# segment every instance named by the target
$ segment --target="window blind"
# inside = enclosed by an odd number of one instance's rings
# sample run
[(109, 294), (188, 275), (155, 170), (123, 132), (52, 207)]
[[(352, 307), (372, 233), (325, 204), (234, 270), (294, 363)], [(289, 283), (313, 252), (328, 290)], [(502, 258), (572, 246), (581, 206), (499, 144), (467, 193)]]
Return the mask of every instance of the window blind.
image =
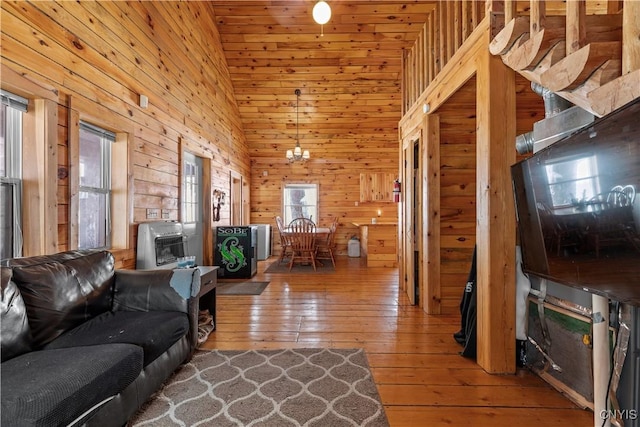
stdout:
[(87, 123), (80, 121), (80, 129), (91, 133), (109, 140), (115, 142), (116, 137), (115, 133)]
[(1, 95), (2, 103), (3, 104), (15, 109), (23, 112), (27, 112), (28, 103), (28, 99), (19, 96), (3, 90), (0, 90)]

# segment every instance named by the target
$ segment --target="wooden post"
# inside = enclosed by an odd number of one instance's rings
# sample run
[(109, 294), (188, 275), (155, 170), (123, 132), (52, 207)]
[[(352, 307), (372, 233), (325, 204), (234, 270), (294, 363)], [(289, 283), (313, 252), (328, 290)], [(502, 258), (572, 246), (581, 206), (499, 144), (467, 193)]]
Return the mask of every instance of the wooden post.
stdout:
[(586, 27), (585, 23), (586, 17), (586, 2), (583, 0), (578, 1), (570, 1), (566, 3), (566, 52), (567, 56), (577, 51), (585, 45), (586, 41)]
[(504, 65), (499, 57), (492, 56), (487, 48), (478, 56), (477, 79), (477, 184), (476, 188), (477, 218), (476, 240), (477, 244), (477, 306), (477, 362), (488, 373), (515, 373), (515, 213), (510, 173), (510, 167), (515, 161), (516, 114), (515, 105), (515, 73)]
[(25, 114), (24, 123), (25, 128), (31, 127), (35, 132), (33, 141), (25, 141), (23, 148), (23, 218), (29, 217), (23, 222), (31, 226), (23, 228), (23, 256), (50, 254), (58, 252), (58, 222), (57, 217), (58, 211), (56, 187), (58, 162), (57, 158), (58, 106), (56, 102), (45, 99), (35, 99), (35, 114)]
[(422, 220), (423, 226), (422, 241), (422, 264), (424, 271), (423, 275), (425, 284), (422, 299), (422, 305), (427, 314), (441, 314), (441, 288), (440, 229), (441, 225), (440, 208), (440, 195), (441, 191), (440, 174), (440, 118), (437, 114), (426, 115), (424, 122), (424, 137), (421, 148), (422, 164), (425, 168), (422, 172), (422, 186), (425, 197), (422, 212), (423, 216)]
[(546, 8), (546, 4), (544, 0), (530, 0), (530, 28), (531, 38), (540, 31), (545, 28)]
[(516, 17), (517, 11), (516, 5), (516, 1), (509, 0), (505, 0), (504, 5), (504, 23), (505, 25), (509, 22)]

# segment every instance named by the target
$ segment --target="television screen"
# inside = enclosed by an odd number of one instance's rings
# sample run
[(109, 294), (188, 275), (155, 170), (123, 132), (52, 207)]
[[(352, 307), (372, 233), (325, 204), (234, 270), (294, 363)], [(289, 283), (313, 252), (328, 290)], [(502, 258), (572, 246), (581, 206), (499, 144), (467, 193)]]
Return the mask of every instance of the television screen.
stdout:
[(523, 261), (523, 269), (526, 273), (605, 296), (617, 301), (640, 305), (640, 197), (636, 197), (636, 192), (640, 187), (640, 100), (637, 100), (516, 164), (511, 168)]

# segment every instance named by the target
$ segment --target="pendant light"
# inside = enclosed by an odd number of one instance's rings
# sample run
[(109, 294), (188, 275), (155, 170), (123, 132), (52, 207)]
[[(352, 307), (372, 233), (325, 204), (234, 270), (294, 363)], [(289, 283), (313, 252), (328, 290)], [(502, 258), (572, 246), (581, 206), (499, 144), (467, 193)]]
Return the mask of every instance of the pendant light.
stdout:
[(323, 36), (323, 25), (329, 21), (331, 17), (331, 9), (328, 3), (324, 1), (318, 1), (313, 8), (312, 14), (315, 22), (321, 25), (321, 36)]
[(302, 151), (299, 142), (299, 98), (301, 93), (300, 89), (295, 89), (296, 101), (296, 144), (294, 150), (287, 150), (286, 157), (290, 163), (297, 161), (304, 162), (310, 158), (310, 154), (308, 150)]

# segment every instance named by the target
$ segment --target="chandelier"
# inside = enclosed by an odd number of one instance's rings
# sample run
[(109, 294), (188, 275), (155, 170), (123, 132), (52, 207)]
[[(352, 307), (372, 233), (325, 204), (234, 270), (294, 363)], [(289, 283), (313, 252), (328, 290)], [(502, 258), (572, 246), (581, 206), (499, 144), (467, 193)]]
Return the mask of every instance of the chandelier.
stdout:
[(310, 158), (310, 154), (308, 150), (302, 151), (299, 142), (299, 98), (301, 93), (300, 89), (296, 89), (295, 94), (297, 98), (296, 101), (296, 147), (292, 150), (287, 150), (286, 157), (290, 163), (296, 161), (300, 161), (304, 162)]

